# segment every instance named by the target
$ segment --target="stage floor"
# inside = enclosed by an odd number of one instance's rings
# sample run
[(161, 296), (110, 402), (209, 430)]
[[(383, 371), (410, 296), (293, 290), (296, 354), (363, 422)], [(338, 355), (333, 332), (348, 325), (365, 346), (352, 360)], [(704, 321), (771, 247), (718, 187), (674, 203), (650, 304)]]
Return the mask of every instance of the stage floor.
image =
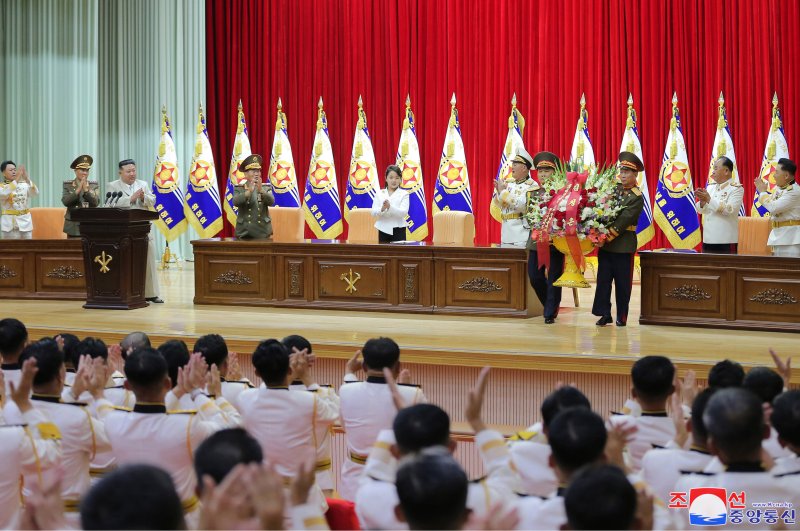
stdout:
[[(638, 325), (640, 294), (638, 279), (634, 283), (629, 324), (624, 328), (595, 326), (596, 317), (590, 314), (594, 288), (580, 290), (581, 307), (574, 308), (572, 290), (564, 289), (560, 314), (556, 325), (545, 325), (541, 317), (527, 319), (421, 315), (341, 311), (193, 305), (193, 264), (185, 263), (182, 270), (160, 271), (161, 295), (167, 302), (133, 311), (84, 310), (80, 301), (59, 301), (0, 300), (0, 316), (15, 316), (28, 325), (32, 339), (68, 330), (80, 336), (93, 334), (108, 339), (116, 339), (133, 330), (144, 330), (157, 342), (175, 338), (184, 339), (191, 345), (197, 336), (212, 332), (223, 334), (233, 351), (251, 352), (260, 339), (299, 333), (311, 339), (319, 356), (346, 359), (370, 337), (390, 336), (400, 344), (404, 360), (411, 363), (473, 367), (488, 365), (500, 368), (614, 374), (628, 374), (633, 361), (643, 355), (660, 354), (669, 356), (683, 369), (691, 367), (703, 372), (719, 359), (731, 358), (747, 366), (773, 365), (767, 348), (771, 347), (784, 356), (796, 351), (798, 334), (786, 333), (733, 331)], [(796, 384), (800, 377), (796, 370), (792, 380)]]

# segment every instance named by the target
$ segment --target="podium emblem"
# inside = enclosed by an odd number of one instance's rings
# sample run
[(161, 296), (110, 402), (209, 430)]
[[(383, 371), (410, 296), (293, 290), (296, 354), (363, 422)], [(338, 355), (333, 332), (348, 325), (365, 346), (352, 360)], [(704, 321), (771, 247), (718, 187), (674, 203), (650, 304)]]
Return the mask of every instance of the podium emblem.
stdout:
[(108, 265), (113, 259), (112, 255), (107, 255), (104, 250), (100, 255), (94, 257), (94, 262), (100, 264), (100, 273), (106, 273), (110, 271)]
[(351, 294), (358, 290), (354, 285), (360, 280), (361, 276), (358, 272), (354, 273), (351, 268), (348, 274), (341, 273), (340, 279), (346, 282), (347, 286), (346, 285), (345, 291)]

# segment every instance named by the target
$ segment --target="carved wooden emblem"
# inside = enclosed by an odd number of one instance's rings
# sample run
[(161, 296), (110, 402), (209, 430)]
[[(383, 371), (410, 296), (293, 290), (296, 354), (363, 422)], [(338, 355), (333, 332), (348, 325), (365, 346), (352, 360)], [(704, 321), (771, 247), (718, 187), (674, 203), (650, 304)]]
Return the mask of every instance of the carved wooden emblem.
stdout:
[(798, 300), (789, 292), (780, 288), (771, 288), (759, 292), (749, 299), (750, 301), (768, 305), (778, 305), (797, 304)]
[(228, 270), (217, 276), (214, 281), (215, 283), (237, 285), (241, 285), (252, 284), (254, 281), (241, 270)]
[(491, 280), (485, 277), (475, 277), (460, 284), (458, 288), (467, 291), (488, 293), (498, 291), (502, 291), (503, 287)]
[(113, 259), (112, 255), (107, 255), (104, 250), (100, 255), (94, 257), (94, 262), (100, 264), (100, 273), (106, 273), (110, 271), (108, 265)]
[(16, 272), (12, 269), (7, 267), (6, 265), (0, 265), (0, 279), (5, 279), (12, 278), (17, 276)]
[(301, 283), (300, 279), (301, 273), (301, 262), (290, 262), (289, 265), (290, 280), (289, 285), (289, 294), (293, 296), (299, 296), (301, 293)]
[(361, 276), (358, 272), (354, 273), (351, 267), (348, 274), (341, 273), (340, 279), (344, 281), (347, 285), (345, 291), (352, 294), (357, 291), (355, 284), (360, 280)]
[(410, 300), (416, 300), (415, 289), (416, 272), (414, 268), (410, 267), (405, 267), (404, 292), (404, 300), (410, 301)]
[(697, 301), (710, 299), (711, 295), (703, 289), (693, 283), (692, 285), (684, 284), (665, 293), (665, 296), (684, 301)]
[(47, 277), (59, 279), (64, 280), (71, 280), (83, 277), (83, 273), (70, 265), (63, 265), (55, 268), (50, 271), (46, 274)]

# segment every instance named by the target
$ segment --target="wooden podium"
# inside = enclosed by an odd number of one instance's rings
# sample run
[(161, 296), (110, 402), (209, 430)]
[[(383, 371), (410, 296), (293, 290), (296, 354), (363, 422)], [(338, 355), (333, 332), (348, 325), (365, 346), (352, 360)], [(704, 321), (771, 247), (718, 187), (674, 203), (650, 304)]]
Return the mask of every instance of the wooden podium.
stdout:
[(78, 209), (72, 213), (72, 219), (80, 223), (86, 279), (86, 303), (83, 307), (89, 309), (122, 309), (129, 310), (148, 306), (145, 297), (145, 283), (147, 267), (148, 236), (152, 220), (157, 219), (157, 213), (139, 209), (103, 208), (94, 208)]

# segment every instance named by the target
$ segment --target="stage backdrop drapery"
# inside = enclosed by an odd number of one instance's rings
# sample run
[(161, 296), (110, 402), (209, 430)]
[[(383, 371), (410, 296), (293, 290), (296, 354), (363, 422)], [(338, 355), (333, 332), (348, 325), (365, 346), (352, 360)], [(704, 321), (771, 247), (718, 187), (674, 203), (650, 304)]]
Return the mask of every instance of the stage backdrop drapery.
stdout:
[[(311, 153), (319, 97), (323, 96), (343, 198), (359, 95), (363, 96), (379, 170), (394, 162), (401, 129), (406, 93), (411, 96), (421, 151), (426, 195), (430, 202), (449, 116), (451, 94), (456, 94), (471, 183), (478, 243), (498, 242), (501, 226), (490, 217), (492, 183), (505, 137), (513, 92), (527, 121), (523, 137), (529, 153), (547, 149), (567, 157), (578, 116), (580, 93), (586, 93), (590, 134), (598, 161), (615, 161), (625, 123), (628, 92), (634, 97), (650, 190), (654, 192), (668, 131), (672, 93), (677, 92), (694, 184), (705, 186), (716, 126), (718, 93), (724, 92), (740, 175), (745, 187), (745, 206), (749, 208), (770, 122), (772, 92), (778, 92), (791, 155), (797, 156), (800, 110), (796, 85), (800, 69), (800, 50), (789, 28), (800, 19), (800, 3), (796, 0), (560, 0), (206, 0), (208, 131), (220, 167), (217, 175), (224, 179), (235, 133), (237, 102), (243, 99), (253, 151), (268, 156), (274, 127), (276, 100), (281, 96), (297, 168), (299, 189), (303, 189)], [(659, 229), (649, 248), (669, 245)]]

